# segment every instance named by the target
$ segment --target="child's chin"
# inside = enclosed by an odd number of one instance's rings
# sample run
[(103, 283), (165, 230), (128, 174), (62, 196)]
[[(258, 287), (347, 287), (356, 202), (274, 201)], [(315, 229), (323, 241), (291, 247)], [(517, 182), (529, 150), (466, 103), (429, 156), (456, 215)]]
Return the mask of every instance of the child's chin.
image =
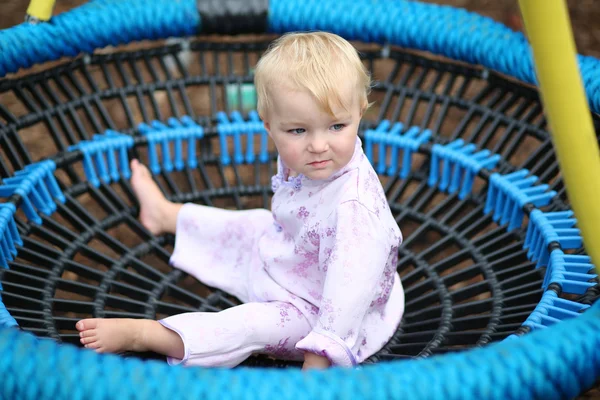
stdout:
[(332, 171), (329, 168), (321, 170), (316, 171), (312, 171), (309, 173), (305, 174), (309, 179), (316, 180), (324, 180), (328, 178), (332, 175)]

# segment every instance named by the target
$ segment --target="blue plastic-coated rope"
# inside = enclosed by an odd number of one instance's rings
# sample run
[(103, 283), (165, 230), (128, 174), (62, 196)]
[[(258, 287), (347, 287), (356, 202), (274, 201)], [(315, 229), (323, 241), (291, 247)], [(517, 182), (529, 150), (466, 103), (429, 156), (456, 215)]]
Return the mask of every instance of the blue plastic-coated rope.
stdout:
[(502, 224), (509, 223), (508, 230), (512, 230), (521, 226), (524, 215), (523, 208), (525, 204), (530, 203), (538, 207), (542, 207), (548, 205), (552, 198), (556, 195), (556, 191), (548, 191), (549, 184), (533, 185), (539, 179), (535, 176), (529, 174), (529, 170), (523, 169), (506, 175), (495, 173), (490, 176), (489, 185), (484, 212), (487, 213), (493, 210), (493, 220)]
[(551, 283), (555, 283), (559, 284), (563, 292), (568, 293), (581, 295), (585, 293), (587, 289), (598, 284), (592, 280), (598, 276), (594, 271), (594, 267), (589, 256), (585, 255), (565, 255), (563, 251), (559, 249), (554, 249), (551, 254), (542, 287), (546, 289)]
[(3, 302), (2, 299), (1, 293), (2, 289), (2, 285), (0, 283), (0, 328), (9, 328), (18, 327), (18, 324), (15, 319), (11, 316)]
[[(462, 9), (410, 1), (364, 0), (270, 0), (269, 19), (269, 31), (279, 33), (297, 30), (324, 30), (337, 33), (347, 38), (368, 42), (389, 43), (408, 48), (423, 50), (473, 64), (478, 64), (532, 84), (536, 82), (530, 46), (522, 33), (514, 32), (499, 22)], [(201, 25), (195, 0), (93, 0), (77, 9), (55, 16), (49, 23), (33, 25), (26, 23), (0, 31), (0, 77), (32, 65), (82, 53), (91, 53), (96, 49), (140, 40), (192, 35)], [(600, 113), (600, 61), (592, 57), (577, 56), (591, 110)]]
[(100, 355), (88, 350), (82, 351), (71, 345), (60, 345), (49, 340), (38, 340), (32, 334), (0, 329), (0, 348), (1, 398), (55, 400), (79, 398), (104, 399), (119, 397), (130, 399), (187, 399), (191, 398), (266, 399), (278, 398), (289, 399), (428, 399), (559, 399), (572, 398), (593, 384), (596, 377), (600, 375), (600, 334), (600, 303), (579, 317), (521, 337), (462, 353), (419, 360), (377, 364), (355, 369), (335, 368), (304, 373), (295, 369), (241, 369), (235, 370), (174, 367), (156, 361), (146, 362), (135, 359), (123, 359), (114, 355)]
[(70, 11), (56, 16), (48, 23), (36, 24), (24, 23), (15, 27), (0, 31), (0, 76), (40, 63), (58, 59), (65, 56), (71, 57), (83, 53), (91, 53), (96, 49), (112, 45), (117, 45), (139, 40), (167, 38), (173, 36), (184, 36), (194, 34), (199, 25), (199, 17), (194, 0), (126, 0), (94, 0)]
[[(414, 398), (418, 399), (525, 398), (571, 398), (590, 386), (600, 374), (600, 361), (597, 349), (600, 344), (600, 304), (585, 311), (582, 317), (555, 323), (580, 314), (581, 306), (553, 296), (554, 291), (547, 291), (541, 303), (528, 321), (529, 326), (546, 328), (532, 334), (461, 354), (414, 361), (385, 363), (356, 370), (334, 369), (304, 374), (295, 370), (223, 370), (189, 369), (107, 355), (102, 356), (12, 330), (0, 330), (0, 398), (48, 399), (77, 398), (112, 398), (117, 394), (130, 398), (258, 398)], [(536, 82), (529, 46), (523, 36), (485, 17), (448, 7), (414, 2), (374, 0), (270, 0), (269, 26), (272, 32), (317, 29), (335, 32), (349, 39), (393, 44), (427, 51), (490, 68), (530, 83)], [(48, 24), (31, 25), (25, 24), (0, 32), (0, 76), (34, 64), (94, 51), (98, 48), (139, 40), (192, 35), (200, 25), (195, 0), (95, 0), (70, 12), (57, 16)], [(526, 200), (542, 206), (553, 194), (519, 173), (509, 176), (494, 175), (490, 206), (496, 211), (495, 219), (520, 225), (522, 214), (516, 213)], [(600, 71), (598, 59), (580, 56), (579, 60), (588, 97), (593, 111), (600, 112)], [(51, 188), (26, 180), (27, 189), (35, 193), (30, 205), (49, 213), (47, 201)], [(112, 177), (111, 171), (101, 161), (97, 166), (99, 175)], [(510, 197), (511, 189), (517, 189), (518, 196)]]
[(128, 180), (131, 175), (128, 159), (127, 150), (133, 146), (135, 140), (131, 137), (108, 129), (104, 134), (98, 134), (94, 135), (93, 140), (82, 141), (69, 147), (69, 151), (78, 150), (83, 153), (83, 163), (84, 171), (90, 183), (97, 187), (99, 186), (101, 181), (107, 184), (119, 180), (121, 175)]
[[(396, 175), (399, 163), (398, 159), (400, 149), (403, 152), (400, 177), (405, 178), (408, 176), (411, 170), (412, 156), (418, 149), (420, 145), (429, 141), (431, 137), (431, 130), (422, 130), (417, 127), (411, 127), (403, 132), (404, 126), (400, 121), (392, 125), (389, 120), (384, 120), (374, 129), (370, 129), (365, 132), (365, 153), (367, 157), (372, 163), (378, 174)], [(378, 148), (378, 161), (375, 166), (374, 153), (374, 148), (376, 144)], [(390, 152), (389, 164), (387, 154), (388, 148)]]
[[(20, 236), (14, 219), (14, 215), (16, 211), (15, 205), (11, 203), (0, 204), (0, 268), (8, 268), (8, 261), (12, 261), (17, 254), (16, 246), (24, 244)], [(0, 282), (0, 327), (14, 327), (18, 326), (16, 320), (11, 316), (2, 300), (1, 293), (3, 289)]]
[[(256, 156), (254, 149), (254, 135), (260, 136), (260, 148), (258, 151), (258, 158), (261, 163), (268, 163), (268, 134), (256, 110), (249, 111), (247, 122), (244, 120), (241, 114), (237, 111), (233, 111), (229, 116), (224, 112), (218, 112), (216, 117), (218, 122), (217, 129), (219, 135), (220, 151), (220, 160), (223, 165), (250, 163), (254, 163)], [(229, 153), (229, 138), (233, 138), (233, 159)], [(242, 148), (242, 136), (247, 136), (245, 153)]]
[[(440, 181), (439, 186), (440, 190), (450, 193), (455, 193), (460, 189), (459, 198), (464, 199), (471, 193), (475, 177), (483, 168), (490, 169), (494, 168), (502, 156), (492, 153), (486, 149), (476, 152), (475, 153), (476, 145), (472, 143), (465, 144), (461, 138), (446, 145), (434, 144), (432, 148), (430, 172), (428, 182), (429, 186), (435, 186)], [(439, 178), (440, 172), (441, 168), (441, 179)]]
[(575, 228), (576, 220), (572, 211), (551, 212), (545, 213), (537, 209), (530, 212), (530, 219), (524, 244), (524, 249), (528, 249), (528, 258), (533, 261), (537, 261), (537, 267), (547, 265), (550, 256), (548, 247), (551, 242), (555, 242), (559, 244), (563, 250), (580, 248), (583, 244), (583, 240), (580, 234), (580, 230)]
[(50, 216), (56, 209), (56, 205), (54, 199), (61, 202), (65, 201), (64, 196), (57, 183), (53, 173), (56, 168), (56, 164), (50, 160), (46, 160), (26, 166), (23, 170), (15, 172), (15, 176), (5, 179), (3, 184), (0, 188), (0, 197), (9, 197), (14, 194), (21, 195), (22, 207), (28, 219), (29, 219), (41, 225), (42, 221), (38, 214), (38, 211)]
[(15, 205), (11, 203), (5, 203), (0, 205), (0, 266), (4, 268), (8, 268), (8, 261), (12, 261), (17, 254), (16, 245), (22, 245), (23, 243), (17, 228), (14, 216), (16, 209)]
[[(522, 247), (527, 250), (527, 258), (536, 262), (536, 268), (547, 266), (544, 280), (542, 287), (546, 290), (551, 283), (557, 283), (565, 293), (582, 295), (588, 289), (596, 284), (592, 280), (598, 276), (593, 272), (594, 268), (588, 255), (566, 255), (563, 250), (579, 249), (583, 244), (579, 229), (575, 228), (576, 220), (572, 211), (549, 212), (545, 213), (536, 209), (530, 213), (526, 236)], [(560, 246), (555, 248), (550, 252), (549, 247), (551, 243)]]
[[(175, 118), (169, 118), (166, 125), (159, 121), (153, 121), (150, 126), (144, 123), (139, 124), (138, 128), (141, 134), (147, 138), (148, 142), (149, 166), (153, 174), (157, 174), (164, 170), (168, 172), (175, 170), (180, 171), (187, 166), (194, 169), (197, 165), (197, 157), (196, 152), (197, 140), (201, 139), (204, 135), (204, 129), (199, 125), (189, 116), (183, 116), (180, 121)], [(185, 141), (187, 145), (186, 157), (184, 159), (183, 145)], [(159, 161), (158, 152), (159, 145), (162, 153), (161, 161)], [(171, 154), (171, 143), (173, 146), (173, 157)]]
[(573, 318), (579, 317), (581, 312), (589, 308), (591, 306), (560, 298), (556, 292), (552, 290), (548, 290), (544, 292), (541, 300), (532, 313), (523, 324), (533, 329), (543, 329), (562, 321)]

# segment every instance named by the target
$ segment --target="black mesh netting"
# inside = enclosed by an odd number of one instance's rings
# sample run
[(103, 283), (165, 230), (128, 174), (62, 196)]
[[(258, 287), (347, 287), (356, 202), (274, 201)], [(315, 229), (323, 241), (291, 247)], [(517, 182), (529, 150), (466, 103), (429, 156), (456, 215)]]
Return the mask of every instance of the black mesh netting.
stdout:
[[(241, 99), (252, 80), (252, 67), (266, 47), (265, 36), (213, 42), (202, 38), (189, 42), (146, 43), (50, 66), (46, 70), (0, 80), (0, 175), (5, 179), (32, 162), (51, 157), (57, 163), (56, 175), (67, 200), (39, 226), (17, 212), (17, 223), (24, 242), (9, 270), (0, 269), (4, 304), (23, 329), (55, 340), (80, 344), (74, 323), (84, 317), (158, 318), (188, 311), (216, 311), (239, 304), (235, 298), (206, 286), (167, 264), (175, 242), (172, 235), (154, 237), (138, 222), (136, 201), (127, 179), (95, 187), (84, 177), (81, 152), (68, 150), (69, 146), (110, 129), (135, 136), (135, 145), (129, 156), (148, 161), (147, 142), (135, 127), (140, 123), (189, 116), (205, 129), (205, 136), (198, 144), (198, 167), (155, 175), (160, 187), (173, 200), (233, 209), (270, 207), (270, 178), (275, 172), (275, 149), (270, 147), (270, 164), (221, 165), (215, 113), (236, 109), (247, 112)], [(380, 175), (392, 209), (406, 240), (400, 249), (398, 269), (406, 292), (406, 315), (393, 340), (372, 361), (445, 353), (500, 340), (513, 333), (526, 333), (521, 325), (539, 302), (542, 292), (543, 269), (536, 269), (523, 250), (524, 229), (509, 231), (483, 212), (488, 173), (478, 175), (472, 195), (463, 200), (428, 185), (430, 145), (422, 145), (413, 159), (412, 171), (408, 178)], [(496, 170), (505, 173), (525, 168), (558, 193), (548, 209), (557, 210), (569, 207), (537, 92), (488, 71), (389, 48), (356, 43), (374, 77), (373, 106), (365, 116), (360, 133), (386, 119), (431, 130), (434, 143), (447, 143), (458, 138), (503, 157)], [(598, 284), (576, 300), (589, 305), (598, 294)], [(245, 363), (255, 365), (280, 365), (260, 356)]]

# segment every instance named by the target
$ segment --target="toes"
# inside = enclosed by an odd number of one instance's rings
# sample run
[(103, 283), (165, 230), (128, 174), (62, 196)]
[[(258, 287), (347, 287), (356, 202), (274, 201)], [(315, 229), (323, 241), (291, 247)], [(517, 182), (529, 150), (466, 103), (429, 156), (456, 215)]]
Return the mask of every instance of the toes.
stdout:
[(138, 168), (140, 173), (140, 176), (147, 178), (151, 177), (151, 175), (146, 165), (140, 163)]
[(98, 323), (97, 319), (83, 319), (85, 320), (80, 320), (76, 325), (76, 329), (80, 331), (80, 332), (83, 331), (96, 328)]
[(80, 338), (84, 338), (95, 337), (97, 333), (98, 332), (94, 329), (90, 329), (82, 331), (79, 333)]
[(133, 159), (132, 161), (131, 159), (130, 166), (133, 175), (141, 174), (143, 171), (143, 164), (140, 163), (138, 159)]
[(98, 350), (101, 346), (101, 344), (97, 341), (87, 344), (85, 344), (84, 347), (89, 349)]
[(86, 337), (80, 338), (80, 340), (81, 344), (85, 345), (89, 345), (92, 344), (97, 341), (97, 339), (94, 335), (94, 337)]

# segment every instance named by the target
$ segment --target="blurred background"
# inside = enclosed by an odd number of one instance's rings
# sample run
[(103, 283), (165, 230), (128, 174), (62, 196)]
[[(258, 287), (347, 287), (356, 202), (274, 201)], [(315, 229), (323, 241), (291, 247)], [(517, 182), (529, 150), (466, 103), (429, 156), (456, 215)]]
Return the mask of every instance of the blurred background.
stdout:
[[(600, 5), (598, 0), (567, 0), (571, 17), (578, 51), (582, 54), (600, 57)], [(442, 4), (465, 8), (483, 15), (488, 16), (507, 25), (515, 30), (523, 30), (517, 0), (424, 0), (424, 2)], [(28, 0), (0, 0), (1, 11), (0, 16), (0, 29), (6, 28), (22, 22), (29, 2)], [(55, 14), (62, 12), (85, 3), (87, 0), (57, 0)]]

